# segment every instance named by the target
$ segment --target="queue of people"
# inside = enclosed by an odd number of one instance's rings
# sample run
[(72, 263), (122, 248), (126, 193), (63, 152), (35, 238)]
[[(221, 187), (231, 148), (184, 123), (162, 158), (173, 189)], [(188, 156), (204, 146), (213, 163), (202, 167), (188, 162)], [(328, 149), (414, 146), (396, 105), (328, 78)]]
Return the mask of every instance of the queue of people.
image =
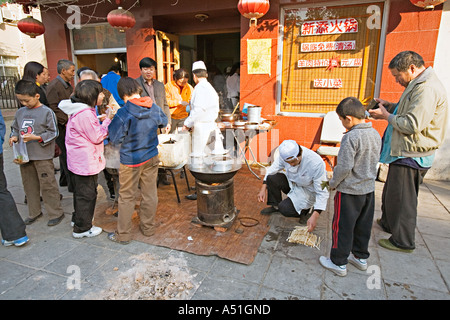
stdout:
[[(72, 95), (70, 82), (74, 72), (73, 65), (65, 60), (58, 63), (58, 77), (51, 82), (45, 91), (39, 88), (45, 80), (36, 78), (44, 71), (39, 67), (16, 85), (16, 95), (25, 108), (16, 113), (9, 142), (13, 145), (21, 139), (26, 140), (30, 161), (20, 166), (25, 192), (28, 198), (29, 217), (22, 222), (12, 197), (7, 190), (3, 170), (3, 157), (0, 151), (0, 202), (9, 210), (0, 216), (0, 227), (4, 245), (24, 245), (28, 240), (24, 227), (42, 216), (39, 199), (40, 193), (49, 218), (48, 226), (57, 225), (63, 217), (52, 160), (55, 142), (66, 152), (66, 167), (74, 194), (73, 237), (77, 238), (97, 236), (103, 230), (92, 225), (98, 175), (105, 167), (103, 148), (105, 138), (113, 145), (120, 145), (120, 166), (119, 217), (116, 231), (108, 235), (108, 239), (123, 244), (130, 243), (131, 217), (138, 185), (141, 190), (140, 230), (148, 237), (155, 233), (154, 219), (158, 202), (157, 190), (158, 168), (157, 134), (171, 132), (182, 126), (186, 130), (192, 130), (196, 146), (204, 143), (194, 137), (201, 131), (210, 130), (219, 110), (219, 97), (207, 79), (207, 69), (202, 61), (195, 62), (192, 70), (196, 85), (193, 89), (187, 82), (188, 74), (185, 69), (175, 71), (174, 80), (164, 85), (155, 79), (156, 63), (152, 58), (143, 58), (140, 63), (141, 76), (136, 79), (124, 77), (117, 82), (117, 92), (124, 105), (114, 110), (109, 104), (99, 112), (96, 107), (103, 105), (104, 89), (96, 77), (78, 82)], [(404, 51), (395, 56), (389, 65), (392, 76), (406, 89), (396, 104), (378, 98), (376, 107), (368, 111), (372, 118), (387, 121), (388, 125), (382, 137), (372, 126), (365, 108), (357, 98), (347, 97), (338, 104), (336, 112), (347, 131), (342, 140), (332, 177), (328, 182), (324, 161), (317, 153), (297, 143), (294, 138), (281, 142), (273, 163), (267, 168), (262, 187), (256, 196), (257, 201), (267, 203), (261, 214), (279, 214), (300, 219), (310, 232), (314, 231), (321, 213), (326, 210), (330, 191), (335, 189), (330, 257), (319, 257), (320, 265), (340, 276), (347, 275), (347, 264), (351, 263), (361, 270), (366, 270), (375, 203), (375, 184), (378, 162), (389, 164), (389, 171), (382, 195), (382, 218), (376, 221), (392, 237), (379, 240), (379, 245), (387, 249), (402, 252), (412, 252), (415, 248), (414, 236), (417, 217), (417, 199), (420, 183), (432, 164), (436, 150), (440, 147), (445, 136), (448, 116), (448, 102), (445, 90), (431, 66), (426, 68), (421, 55), (411, 51)], [(0, 117), (0, 132), (2, 139), (5, 134), (3, 118)], [(46, 96), (49, 106), (44, 105), (41, 92)], [(201, 152), (201, 146), (193, 150)]]

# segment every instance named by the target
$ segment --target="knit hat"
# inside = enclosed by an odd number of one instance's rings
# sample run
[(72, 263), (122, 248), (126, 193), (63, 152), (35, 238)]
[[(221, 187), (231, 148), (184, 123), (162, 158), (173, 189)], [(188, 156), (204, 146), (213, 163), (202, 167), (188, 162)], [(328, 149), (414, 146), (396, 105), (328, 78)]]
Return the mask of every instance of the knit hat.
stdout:
[(280, 145), (278, 151), (279, 149), (279, 154), (281, 158), (285, 161), (295, 157), (299, 154), (299, 146), (297, 142), (293, 140), (284, 140)]

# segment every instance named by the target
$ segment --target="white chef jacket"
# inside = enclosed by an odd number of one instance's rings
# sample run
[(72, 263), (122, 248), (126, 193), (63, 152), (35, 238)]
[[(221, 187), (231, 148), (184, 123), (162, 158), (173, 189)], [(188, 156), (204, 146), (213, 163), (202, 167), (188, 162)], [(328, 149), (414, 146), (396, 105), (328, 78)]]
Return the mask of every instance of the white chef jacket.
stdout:
[(301, 211), (313, 207), (317, 210), (326, 210), (329, 193), (326, 187), (322, 191), (321, 183), (327, 180), (326, 176), (325, 163), (319, 155), (310, 149), (300, 146), (302, 149), (302, 158), (301, 163), (297, 166), (292, 166), (279, 157), (275, 157), (274, 161), (270, 167), (266, 169), (265, 181), (268, 175), (276, 174), (281, 171), (285, 174), (289, 183), (291, 189), (288, 195), (299, 215)]
[(190, 113), (188, 117), (184, 123), (187, 127), (192, 128), (196, 122), (209, 122), (207, 123), (215, 122), (218, 116), (219, 110), (219, 98), (217, 93), (212, 86), (207, 80), (206, 78), (200, 78), (193, 91), (190, 102)]
[(192, 156), (202, 157), (206, 155), (204, 151), (211, 133), (217, 128), (216, 119), (218, 118), (219, 110), (219, 98), (217, 93), (210, 83), (208, 82), (206, 78), (200, 78), (193, 91), (190, 102), (190, 113), (187, 119), (185, 120), (184, 125), (190, 128), (193, 128), (192, 139)]

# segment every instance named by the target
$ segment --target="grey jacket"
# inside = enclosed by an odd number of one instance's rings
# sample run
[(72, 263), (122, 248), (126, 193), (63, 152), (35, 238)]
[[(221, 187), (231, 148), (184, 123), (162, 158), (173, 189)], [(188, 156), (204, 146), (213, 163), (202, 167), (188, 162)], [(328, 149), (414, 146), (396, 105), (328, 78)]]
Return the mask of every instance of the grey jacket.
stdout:
[[(448, 114), (448, 103), (447, 94), (442, 84), (436, 75), (432, 67), (428, 67), (420, 75), (410, 82), (404, 91), (398, 103), (397, 115), (391, 114), (387, 120), (394, 128), (392, 135), (391, 146), (391, 156), (417, 157), (423, 157), (433, 154), (443, 142), (446, 133)], [(395, 103), (388, 111), (392, 113)]]
[[(170, 125), (171, 121), (171, 116), (169, 106), (167, 102), (165, 88), (163, 83), (155, 79), (153, 82), (154, 94), (155, 101), (153, 102), (157, 105), (162, 109), (164, 113), (167, 117), (169, 122), (168, 122)], [(142, 97), (149, 96), (149, 93), (148, 93), (144, 84), (145, 81), (141, 75), (140, 77), (139, 77), (135, 79), (139, 84), (142, 87), (143, 91), (141, 94)]]
[(330, 187), (345, 194), (362, 195), (375, 191), (375, 182), (377, 171), (377, 164), (379, 160), (381, 147), (381, 139), (379, 134), (372, 126), (371, 122), (356, 125), (343, 136), (337, 159), (337, 164), (334, 169), (332, 178), (329, 182)]

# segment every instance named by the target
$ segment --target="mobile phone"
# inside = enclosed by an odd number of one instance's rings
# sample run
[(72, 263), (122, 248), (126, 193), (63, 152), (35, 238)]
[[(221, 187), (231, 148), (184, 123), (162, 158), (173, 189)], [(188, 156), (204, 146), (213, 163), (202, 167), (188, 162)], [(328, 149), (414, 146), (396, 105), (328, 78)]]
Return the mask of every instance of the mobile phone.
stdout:
[(380, 107), (378, 107), (378, 102), (374, 99), (373, 98), (367, 106), (366, 105), (366, 110), (376, 109)]

